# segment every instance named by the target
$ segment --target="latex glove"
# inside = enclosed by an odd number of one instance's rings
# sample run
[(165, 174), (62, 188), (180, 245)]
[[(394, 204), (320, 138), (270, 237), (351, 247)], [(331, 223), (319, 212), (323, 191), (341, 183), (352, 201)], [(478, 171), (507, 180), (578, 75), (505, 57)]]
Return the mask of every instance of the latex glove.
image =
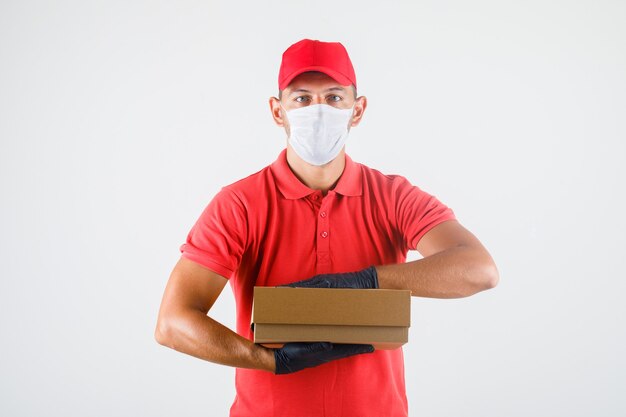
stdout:
[(299, 342), (295, 343), (287, 343), (282, 348), (273, 350), (276, 363), (276, 374), (286, 374), (296, 372), (306, 368), (318, 366), (331, 361), (336, 360), (363, 353), (370, 353), (374, 351), (373, 345), (359, 344), (334, 344), (327, 342), (304, 343)]
[(372, 289), (379, 288), (377, 272), (373, 265), (370, 267), (356, 272), (327, 274), (319, 274), (309, 279), (283, 285), (290, 287), (325, 288), (349, 288)]

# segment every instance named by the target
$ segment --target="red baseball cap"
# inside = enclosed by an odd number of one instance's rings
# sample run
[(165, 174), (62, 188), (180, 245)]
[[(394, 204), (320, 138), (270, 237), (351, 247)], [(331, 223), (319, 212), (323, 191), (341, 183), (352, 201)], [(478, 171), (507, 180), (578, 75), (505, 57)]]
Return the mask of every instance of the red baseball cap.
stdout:
[(324, 42), (317, 40), (304, 39), (292, 45), (283, 53), (278, 80), (279, 90), (284, 90), (295, 77), (302, 73), (309, 71), (317, 71), (325, 73), (342, 85), (353, 85), (356, 89), (356, 78), (354, 70), (346, 49), (340, 42)]

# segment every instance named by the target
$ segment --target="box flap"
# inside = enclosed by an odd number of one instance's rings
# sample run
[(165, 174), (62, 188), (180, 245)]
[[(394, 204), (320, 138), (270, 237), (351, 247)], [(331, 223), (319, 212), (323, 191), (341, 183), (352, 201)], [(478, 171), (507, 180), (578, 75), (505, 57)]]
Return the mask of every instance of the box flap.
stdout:
[(410, 323), (410, 290), (362, 289), (295, 288), (288, 287), (254, 287), (253, 313), (252, 318), (253, 323), (339, 325), (376, 326), (397, 326), (408, 327)]

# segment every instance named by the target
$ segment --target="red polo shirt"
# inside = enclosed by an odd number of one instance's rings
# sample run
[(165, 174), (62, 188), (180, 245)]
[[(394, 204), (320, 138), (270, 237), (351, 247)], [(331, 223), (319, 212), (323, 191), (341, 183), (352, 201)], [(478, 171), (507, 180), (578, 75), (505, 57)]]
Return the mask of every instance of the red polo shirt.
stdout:
[[(455, 218), (451, 209), (401, 176), (384, 174), (353, 161), (346, 155), (345, 169), (335, 188), (325, 196), (300, 182), (289, 167), (284, 149), (273, 164), (250, 176), (225, 187), (212, 199), (188, 234), (186, 242), (180, 249), (183, 256), (204, 266), (229, 279), (236, 301), (238, 334), (252, 340), (253, 336), (250, 327), (253, 286), (275, 286), (309, 278), (317, 274), (356, 271), (370, 266), (405, 262), (407, 251), (415, 248), (421, 237), (436, 224)], [(288, 375), (275, 375), (263, 370), (236, 369), (236, 397), (231, 409), (231, 417), (318, 417), (325, 416), (386, 417), (407, 416), (408, 410), (405, 388), (403, 353), (400, 349), (381, 350), (336, 361)]]

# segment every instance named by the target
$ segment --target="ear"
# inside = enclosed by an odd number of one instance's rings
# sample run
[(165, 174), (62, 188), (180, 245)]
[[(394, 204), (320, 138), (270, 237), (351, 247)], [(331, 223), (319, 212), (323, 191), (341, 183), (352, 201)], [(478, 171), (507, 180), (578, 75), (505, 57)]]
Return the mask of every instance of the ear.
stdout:
[(270, 97), (269, 99), (269, 103), (272, 116), (275, 122), (278, 126), (284, 127), (285, 123), (284, 124), (283, 114), (279, 99), (275, 97)]
[(367, 100), (365, 96), (359, 96), (355, 101), (353, 116), (350, 126), (353, 127), (357, 126), (360, 122), (367, 106)]

